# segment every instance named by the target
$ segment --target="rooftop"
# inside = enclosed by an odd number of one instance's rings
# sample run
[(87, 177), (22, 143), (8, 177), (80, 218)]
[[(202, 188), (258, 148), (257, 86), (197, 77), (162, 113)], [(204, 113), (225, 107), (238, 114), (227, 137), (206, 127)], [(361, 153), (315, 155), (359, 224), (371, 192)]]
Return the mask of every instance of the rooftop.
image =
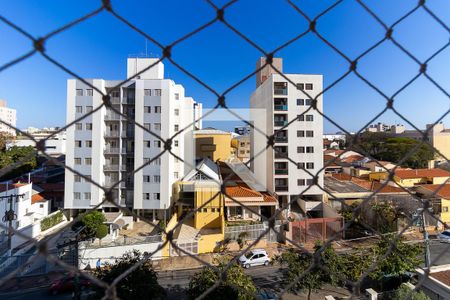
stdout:
[(450, 177), (450, 172), (447, 171), (442, 169), (436, 168), (434, 169), (405, 169), (395, 170), (395, 175), (400, 178), (403, 179), (421, 178), (426, 177), (430, 178), (437, 177)]
[(435, 185), (422, 185), (423, 188), (433, 192), (437, 191), (437, 195), (443, 198), (450, 199), (450, 184), (446, 184), (442, 185), (438, 184), (433, 184)]

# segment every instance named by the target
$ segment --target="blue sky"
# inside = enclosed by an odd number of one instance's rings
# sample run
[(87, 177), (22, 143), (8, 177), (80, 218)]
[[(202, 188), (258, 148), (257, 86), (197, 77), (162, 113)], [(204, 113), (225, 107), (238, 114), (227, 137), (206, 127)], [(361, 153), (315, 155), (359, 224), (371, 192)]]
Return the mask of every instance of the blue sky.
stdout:
[[(126, 57), (145, 52), (145, 39), (105, 11), (50, 39), (45, 46), (48, 54), (84, 78), (123, 79), (126, 75)], [(0, 98), (6, 99), (9, 105), (18, 110), (18, 127), (28, 127), (59, 126), (65, 124), (66, 94), (66, 81), (70, 76), (38, 55), (0, 73)], [(216, 23), (200, 33), (174, 47), (173, 59), (220, 93), (252, 72), (261, 53), (220, 23)], [(118, 13), (163, 44), (168, 44), (214, 18), (215, 12), (206, 1), (195, 0), (161, 1), (116, 1), (111, 2)], [(271, 51), (305, 30), (309, 24), (286, 1), (264, 0), (256, 1), (242, 0), (228, 7), (224, 17), (235, 27), (267, 51)], [(318, 20), (317, 30), (350, 58), (354, 58), (384, 37), (384, 29), (354, 0), (346, 0)], [(12, 21), (37, 37), (41, 36), (101, 6), (101, 1), (83, 0), (71, 1), (43, 0), (37, 1), (16, 0), (1, 2), (0, 15)], [(385, 100), (365, 83), (352, 74), (324, 94), (324, 113), (349, 131), (357, 131), (385, 107)], [(324, 85), (328, 86), (348, 70), (348, 63), (313, 34), (308, 34), (275, 55), (283, 58), (285, 73), (313, 73), (324, 74)], [(358, 71), (390, 97), (418, 73), (419, 66), (388, 40), (358, 62)], [(449, 33), (421, 8), (394, 28), (394, 38), (420, 60), (424, 60), (449, 42)], [(449, 98), (422, 76), (396, 97), (395, 108), (420, 128), (434, 121), (450, 108)], [(0, 66), (29, 51), (32, 47), (30, 40), (0, 22)], [(366, 4), (389, 26), (417, 4), (418, 0), (365, 0)], [(215, 105), (216, 97), (169, 62), (165, 60), (166, 76), (185, 86), (187, 94), (209, 107)], [(450, 89), (450, 46), (429, 62), (427, 70), (430, 76), (449, 93)], [(244, 108), (249, 106), (249, 97), (255, 86), (255, 79), (252, 77), (228, 94), (227, 102), (230, 107)], [(335, 1), (302, 0), (294, 2), (312, 18)], [(449, 26), (450, 22), (450, 1), (446, 0), (427, 1), (428, 7)], [(377, 120), (390, 123), (406, 123), (389, 111)], [(148, 41), (148, 53), (157, 56), (162, 54), (156, 46)], [(326, 121), (324, 131), (333, 132), (338, 130)], [(450, 117), (443, 120), (450, 129)], [(219, 6), (226, 1), (215, 1)]]

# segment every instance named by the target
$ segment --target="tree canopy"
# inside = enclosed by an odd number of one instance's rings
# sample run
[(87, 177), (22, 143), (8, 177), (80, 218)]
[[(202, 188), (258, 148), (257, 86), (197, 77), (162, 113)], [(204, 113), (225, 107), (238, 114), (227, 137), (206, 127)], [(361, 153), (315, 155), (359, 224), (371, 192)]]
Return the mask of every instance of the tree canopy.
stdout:
[[(116, 288), (118, 298), (127, 300), (128, 299), (160, 299), (165, 293), (164, 289), (159, 284), (157, 280), (157, 274), (153, 269), (152, 264), (150, 260), (147, 260), (142, 263), (137, 268), (124, 278), (117, 283)], [(127, 271), (137, 263), (144, 259), (140, 252), (136, 250), (126, 253), (121, 257), (116, 260), (114, 264), (105, 263), (103, 267), (95, 270), (94, 276), (107, 283), (111, 283), (120, 275)], [(95, 298), (101, 299), (104, 295), (104, 288), (100, 287), (94, 286), (95, 294)]]
[(18, 147), (14, 146), (9, 149), (2, 148), (0, 151), (0, 167), (1, 169), (14, 164), (15, 163), (28, 156), (31, 157), (27, 159), (18, 166), (0, 178), (2, 180), (6, 180), (14, 178), (29, 172), (36, 168), (38, 164), (37, 159), (37, 154), (32, 146), (24, 147)]
[(98, 211), (92, 211), (82, 216), (81, 220), (85, 227), (84, 232), (89, 236), (94, 236), (97, 234), (98, 230), (103, 231), (103, 229), (99, 229), (103, 224), (106, 220), (106, 219), (102, 212)]

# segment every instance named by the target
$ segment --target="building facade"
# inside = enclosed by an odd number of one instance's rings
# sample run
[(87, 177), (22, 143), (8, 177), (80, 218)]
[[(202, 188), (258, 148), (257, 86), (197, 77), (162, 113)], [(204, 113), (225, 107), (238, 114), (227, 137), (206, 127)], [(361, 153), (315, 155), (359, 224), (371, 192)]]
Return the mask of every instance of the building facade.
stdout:
[[(16, 127), (16, 110), (11, 108), (6, 107), (7, 103), (5, 100), (0, 100), (0, 120), (12, 126)], [(0, 132), (6, 133), (7, 134), (11, 136), (15, 136), (16, 134), (16, 130), (7, 125), (3, 123), (0, 123)]]
[[(264, 151), (267, 145), (267, 139), (265, 135), (256, 130), (251, 131), (251, 157), (255, 157), (252, 163), (252, 170), (260, 182), (266, 184), (269, 191), (278, 194), (281, 205), (285, 207), (291, 202), (296, 202), (304, 212), (320, 211), (322, 204), (322, 191), (316, 186), (309, 187), (314, 180), (305, 170), (314, 175), (323, 167), (322, 139), (323, 135), (323, 117), (314, 110), (305, 111), (312, 105), (312, 100), (304, 94), (302, 90), (314, 97), (322, 92), (323, 79), (321, 75), (291, 74), (283, 74), (297, 85), (295, 87), (279, 74), (271, 73), (257, 88), (251, 97), (250, 103), (251, 107), (251, 118), (255, 126), (269, 135), (275, 134), (274, 147), (269, 147)], [(322, 96), (318, 96), (317, 108), (322, 111)], [(318, 182), (323, 187), (323, 173), (320, 173)], [(287, 157), (297, 163), (295, 164), (289, 161)]]
[[(113, 199), (118, 204), (154, 217), (162, 217), (164, 211), (170, 207), (172, 184), (184, 175), (187, 171), (183, 162), (167, 152), (155, 159), (164, 149), (164, 141), (181, 131), (172, 141), (172, 152), (192, 164), (194, 157), (192, 141), (194, 128), (201, 128), (201, 122), (194, 122), (201, 117), (201, 104), (186, 96), (183, 86), (169, 79), (164, 78), (164, 65), (155, 58), (127, 58), (127, 78), (131, 78), (146, 68), (155, 65), (113, 91), (112, 89), (121, 81), (111, 81), (100, 79), (89, 79), (85, 80), (102, 91), (110, 93), (112, 106), (133, 121), (131, 121), (104, 106), (67, 129), (66, 165), (76, 170), (102, 185), (112, 187), (120, 180), (124, 180), (113, 188)], [(88, 209), (97, 205), (104, 200), (104, 191), (72, 172), (66, 172), (64, 208), (69, 209)], [(79, 80), (68, 79), (67, 116), (68, 123), (92, 111), (103, 103), (101, 95)], [(113, 204), (104, 203), (101, 208), (111, 207)], [(132, 170), (139, 170), (132, 175)], [(142, 125), (146, 130), (134, 123)], [(145, 130), (153, 132), (154, 136)]]
[(213, 161), (219, 160), (224, 161), (234, 157), (235, 153), (235, 150), (232, 146), (232, 140), (233, 136), (232, 133), (220, 130), (213, 128), (206, 128), (201, 130), (197, 130), (194, 132), (195, 146), (195, 155), (197, 159), (205, 159), (207, 158)]

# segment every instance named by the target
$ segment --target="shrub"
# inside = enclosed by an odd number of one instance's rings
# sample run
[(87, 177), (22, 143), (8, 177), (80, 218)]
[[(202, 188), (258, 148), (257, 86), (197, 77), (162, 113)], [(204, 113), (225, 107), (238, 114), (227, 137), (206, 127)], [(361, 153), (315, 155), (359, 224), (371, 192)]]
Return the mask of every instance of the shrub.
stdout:
[(60, 223), (64, 220), (64, 216), (62, 212), (60, 211), (55, 214), (42, 219), (40, 225), (41, 231), (44, 231), (55, 226), (56, 225)]
[(105, 237), (108, 233), (108, 229), (107, 225), (103, 224), (102, 224), (98, 226), (96, 232), (96, 237), (99, 239), (101, 239)]

